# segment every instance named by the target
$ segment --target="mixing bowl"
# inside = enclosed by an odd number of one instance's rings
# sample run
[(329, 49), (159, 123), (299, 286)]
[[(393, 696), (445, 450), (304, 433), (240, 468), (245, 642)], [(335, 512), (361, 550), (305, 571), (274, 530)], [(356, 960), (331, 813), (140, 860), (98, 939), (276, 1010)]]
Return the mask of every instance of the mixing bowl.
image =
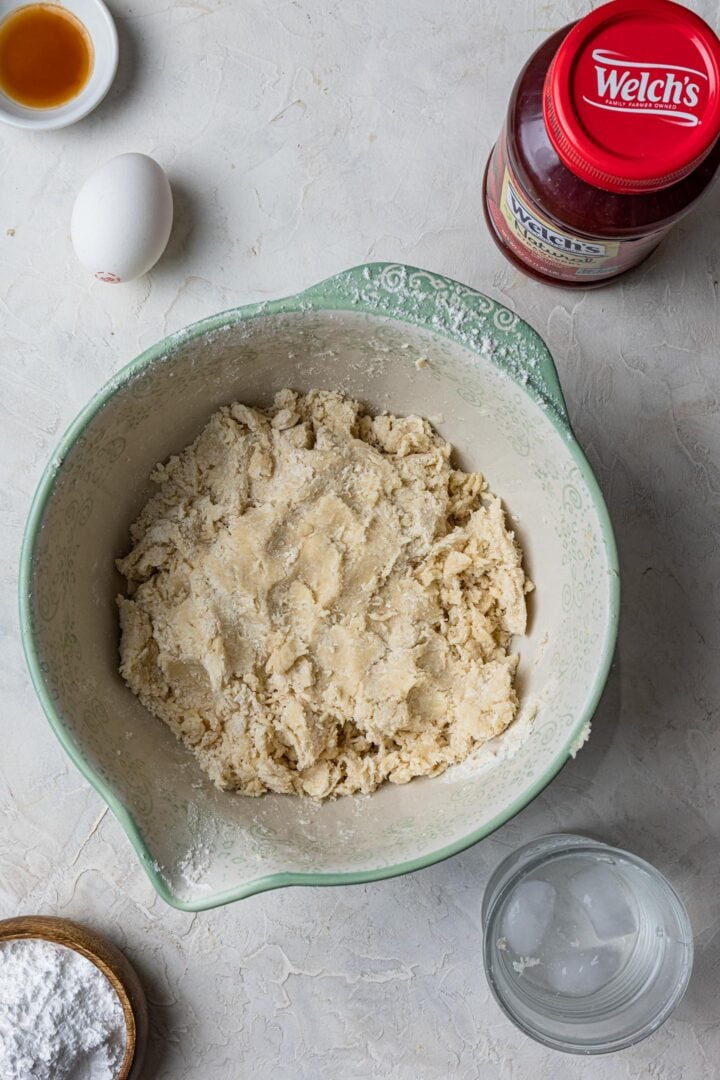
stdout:
[[(91, 401), (66, 434), (42, 477), (29, 517), (22, 555), (20, 589), (22, 634), (32, 678), (49, 721), (67, 752), (116, 814), (162, 898), (185, 910), (201, 910), (286, 884), (355, 884), (418, 869), (467, 848), (513, 816), (546, 785), (584, 740), (609, 669), (616, 636), (619, 582), (612, 528), (595, 478), (571, 430), (553, 362), (540, 337), (510, 310), (453, 280), (400, 264), (372, 264), (354, 268), (291, 298), (240, 308), (208, 318), (160, 342), (120, 371)], [(534, 582), (529, 633), (516, 643), (521, 656), (518, 681), (522, 704), (518, 720), (506, 734), (441, 776), (320, 805), (274, 794), (256, 800), (216, 790), (165, 725), (148, 714), (118, 676), (118, 626), (115, 598), (123, 586), (113, 560), (129, 548), (128, 528), (152, 491), (148, 478), (153, 465), (189, 444), (218, 405), (236, 400), (263, 406), (284, 387), (337, 389), (363, 400), (374, 410), (424, 414), (455, 445), (460, 466), (482, 471), (508, 508)]]

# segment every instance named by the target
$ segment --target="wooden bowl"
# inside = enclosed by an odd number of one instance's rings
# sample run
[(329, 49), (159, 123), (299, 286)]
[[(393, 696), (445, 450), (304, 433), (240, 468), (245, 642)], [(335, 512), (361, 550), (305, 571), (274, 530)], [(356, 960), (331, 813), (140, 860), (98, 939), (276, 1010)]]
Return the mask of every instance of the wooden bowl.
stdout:
[(88, 928), (67, 919), (49, 916), (21, 916), (0, 921), (0, 942), (28, 938), (45, 940), (73, 949), (96, 965), (111, 983), (121, 1003), (126, 1025), (126, 1048), (123, 1060), (115, 1080), (139, 1080), (148, 1036), (148, 1015), (146, 998), (139, 979), (134, 969), (121, 951), (108, 941)]

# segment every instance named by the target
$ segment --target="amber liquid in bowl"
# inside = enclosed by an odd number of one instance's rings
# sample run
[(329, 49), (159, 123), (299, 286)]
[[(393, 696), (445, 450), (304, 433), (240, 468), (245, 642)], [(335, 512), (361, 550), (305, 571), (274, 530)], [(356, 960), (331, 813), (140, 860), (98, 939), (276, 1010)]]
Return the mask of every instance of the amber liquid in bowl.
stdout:
[(42, 109), (59, 107), (76, 97), (88, 82), (93, 66), (93, 46), (87, 30), (77, 17), (58, 4), (42, 3), (24, 6), (16, 9), (7, 16), (0, 25), (0, 91), (20, 105)]

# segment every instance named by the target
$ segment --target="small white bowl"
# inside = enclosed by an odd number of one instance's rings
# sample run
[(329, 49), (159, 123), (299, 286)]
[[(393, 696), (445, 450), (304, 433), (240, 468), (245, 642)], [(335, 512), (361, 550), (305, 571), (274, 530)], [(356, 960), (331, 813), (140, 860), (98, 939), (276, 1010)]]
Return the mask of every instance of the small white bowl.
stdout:
[[(92, 41), (94, 56), (93, 68), (88, 82), (79, 94), (61, 106), (49, 108), (34, 108), (19, 104), (0, 90), (0, 120), (13, 126), (33, 130), (49, 130), (69, 126), (89, 114), (105, 97), (115, 77), (118, 61), (118, 39), (115, 24), (103, 0), (51, 0), (59, 7), (65, 8), (82, 22)], [(11, 12), (21, 7), (29, 5), (33, 0), (0, 0), (0, 25)]]

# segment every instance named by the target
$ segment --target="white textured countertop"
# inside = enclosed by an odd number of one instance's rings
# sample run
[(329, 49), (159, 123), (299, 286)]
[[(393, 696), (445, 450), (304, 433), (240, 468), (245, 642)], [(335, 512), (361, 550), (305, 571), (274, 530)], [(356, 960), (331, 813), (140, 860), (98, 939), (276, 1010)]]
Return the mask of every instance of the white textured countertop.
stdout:
[[(0, 916), (41, 912), (72, 916), (110, 935), (136, 964), (151, 998), (153, 1037), (146, 1076), (171, 1080), (328, 1080), (488, 1078), (711, 1080), (719, 1071), (720, 891), (720, 732), (720, 412), (718, 192), (640, 270), (615, 286), (583, 295), (549, 289), (520, 275), (496, 252), (482, 220), (480, 179), (514, 79), (526, 56), (548, 33), (589, 9), (579, 2), (383, 0), (114, 0), (122, 52), (118, 82), (92, 117), (65, 132), (33, 134), (3, 127), (0, 157), (0, 664)], [(619, 655), (589, 744), (533, 805), (475, 849), (418, 874), (369, 886), (276, 891), (201, 916), (178, 913), (157, 898), (119, 826), (55, 741), (34, 697), (21, 653), (16, 616), (17, 560), (24, 520), (40, 471), (68, 421), (113, 371), (167, 333), (224, 307), (295, 291), (338, 270), (371, 259), (402, 260), (448, 274), (490, 293), (522, 315), (545, 337), (556, 359), (571, 415), (609, 502), (620, 546), (624, 593)], [(586, 831), (635, 850), (666, 871), (688, 904), (697, 940), (696, 969), (686, 998), (666, 1028), (632, 1050), (592, 1062), (545, 1051), (515, 1031), (488, 996), (480, 958), (480, 904), (488, 873), (502, 856), (523, 841), (550, 830)], [(151, 153), (167, 168), (176, 197), (176, 223), (167, 255), (148, 278), (119, 288), (92, 281), (74, 260), (68, 234), (73, 195), (96, 163), (129, 149)], [(706, 0), (692, 6), (711, 20), (717, 5)]]

